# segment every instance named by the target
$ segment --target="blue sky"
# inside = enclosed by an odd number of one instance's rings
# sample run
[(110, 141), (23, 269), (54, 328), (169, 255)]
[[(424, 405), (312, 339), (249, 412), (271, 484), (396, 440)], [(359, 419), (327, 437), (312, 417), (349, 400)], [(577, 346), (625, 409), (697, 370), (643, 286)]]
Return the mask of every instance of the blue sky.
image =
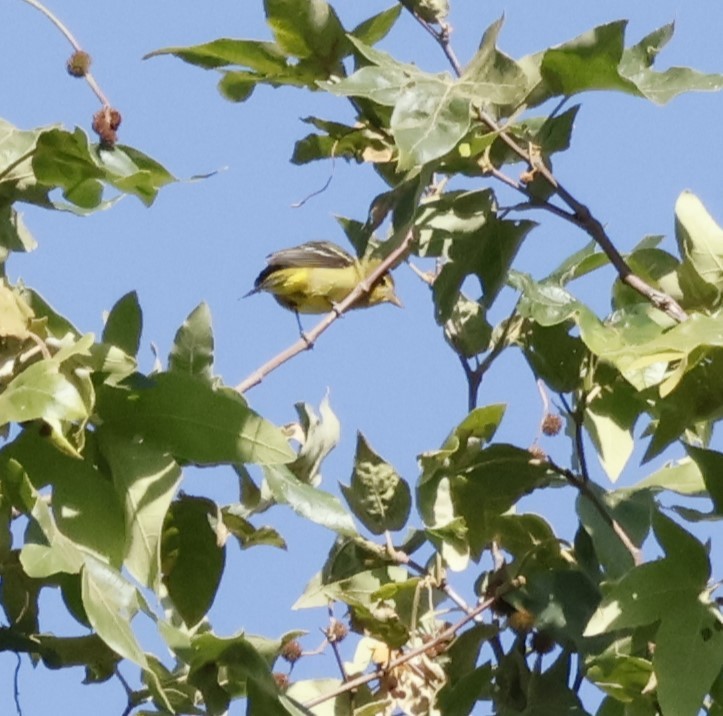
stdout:
[[(216, 92), (214, 75), (167, 57), (141, 61), (143, 54), (164, 46), (194, 44), (224, 36), (267, 39), (261, 0), (182, 3), (163, 0), (117, 4), (54, 0), (51, 5), (93, 57), (95, 77), (123, 116), (120, 140), (150, 154), (180, 178), (221, 170), (205, 181), (179, 183), (164, 189), (152, 209), (128, 197), (109, 210), (84, 219), (28, 208), (24, 215), (40, 246), (33, 254), (11, 258), (7, 273), (35, 288), (83, 331), (102, 331), (102, 312), (128, 291), (137, 289), (144, 312), (141, 366), (148, 371), (153, 364), (151, 341), (165, 357), (177, 327), (201, 300), (211, 307), (216, 337), (216, 371), (232, 386), (297, 338), (294, 318), (266, 296), (237, 300), (250, 288), (269, 251), (309, 240), (345, 241), (333, 215), (364, 219), (370, 200), (384, 187), (369, 168), (336, 163), (330, 188), (298, 209), (291, 206), (326, 183), (331, 169), (328, 163), (296, 167), (289, 163), (294, 141), (309, 131), (298, 119), (311, 114), (346, 122), (352, 115), (342, 98), (261, 87), (246, 104), (229, 104)], [(395, 276), (405, 309), (388, 306), (357, 312), (336, 323), (314, 348), (270, 376), (247, 395), (253, 407), (276, 423), (294, 420), (294, 402), (318, 404), (327, 389), (342, 424), (342, 442), (323, 469), (327, 489), (349, 480), (357, 430), (413, 484), (417, 473), (416, 454), (436, 448), (465, 413), (467, 391), (459, 365), (435, 326), (428, 289), (404, 266)], [(698, 195), (717, 219), (723, 221), (721, 181), (723, 94), (688, 94), (661, 108), (627, 96), (583, 95), (571, 151), (556, 158), (555, 173), (592, 209), (624, 252), (650, 233), (672, 236), (674, 199), (686, 187)], [(516, 57), (571, 38), (594, 25), (628, 17), (630, 43), (668, 21), (676, 20), (676, 35), (659, 60), (661, 68), (680, 63), (711, 72), (723, 72), (720, 44), (723, 5), (713, 1), (660, 0), (654, 3), (548, 1), (544, 3), (452, 0), (453, 43), (462, 62), (471, 56), (485, 27), (504, 12), (501, 48)], [(331, 535), (278, 508), (257, 520), (275, 525), (287, 537), (288, 553), (260, 547), (243, 553), (229, 543), (226, 575), (210, 617), (217, 632), (226, 636), (240, 629), (273, 636), (295, 628), (309, 628), (308, 649), (318, 644), (325, 613), (290, 613), (289, 608), (320, 564), (332, 542)], [(64, 66), (71, 49), (53, 26), (22, 0), (4, 3), (0, 32), (2, 117), (22, 128), (56, 123), (88, 129), (98, 102), (84, 84), (66, 76)], [(120, 714), (126, 699), (118, 683), (83, 687), (81, 669), (53, 673), (24, 660), (19, 677), (24, 716), (47, 713), (49, 698), (56, 714)], [(498, 438), (525, 445), (534, 439), (541, 410), (532, 379), (517, 354), (491, 373), (482, 388), (480, 403), (510, 403)], [(585, 236), (551, 217), (543, 216), (521, 252), (521, 267), (539, 277), (587, 240)], [(381, 47), (434, 72), (446, 70), (443, 57), (426, 33), (405, 17)], [(230, 470), (189, 471), (183, 490), (227, 502), (236, 499), (235, 480)], [(388, 6), (391, 2), (339, 0), (335, 6), (347, 27)], [(533, 505), (571, 538), (572, 497)], [(50, 594), (42, 629), (64, 634), (81, 632)], [(0, 654), (0, 713), (14, 713), (11, 690), (15, 656)], [(606, 310), (612, 272), (575, 289), (601, 312)], [(648, 473), (632, 464), (621, 479), (628, 484)], [(310, 663), (307, 674), (333, 673), (329, 664)], [(545, 444), (564, 463), (568, 447)]]

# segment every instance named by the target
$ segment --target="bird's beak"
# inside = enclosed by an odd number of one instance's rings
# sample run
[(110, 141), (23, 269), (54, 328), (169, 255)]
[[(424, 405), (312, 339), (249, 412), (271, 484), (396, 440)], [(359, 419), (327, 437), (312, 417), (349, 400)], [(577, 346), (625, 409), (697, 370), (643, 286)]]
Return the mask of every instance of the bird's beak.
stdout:
[(390, 297), (388, 297), (387, 301), (398, 307), (402, 308), (405, 306), (404, 305), (397, 295), (393, 292)]

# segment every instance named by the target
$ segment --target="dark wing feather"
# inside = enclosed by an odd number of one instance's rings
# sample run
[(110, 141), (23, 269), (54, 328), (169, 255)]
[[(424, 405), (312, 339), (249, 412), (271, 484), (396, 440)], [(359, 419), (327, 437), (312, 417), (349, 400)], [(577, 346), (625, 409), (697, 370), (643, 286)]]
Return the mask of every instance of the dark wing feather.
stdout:
[(355, 263), (355, 259), (344, 250), (332, 243), (320, 241), (306, 243), (298, 246), (272, 253), (267, 258), (267, 266), (262, 273), (268, 276), (272, 271), (283, 268), (298, 267), (338, 268), (347, 267)]

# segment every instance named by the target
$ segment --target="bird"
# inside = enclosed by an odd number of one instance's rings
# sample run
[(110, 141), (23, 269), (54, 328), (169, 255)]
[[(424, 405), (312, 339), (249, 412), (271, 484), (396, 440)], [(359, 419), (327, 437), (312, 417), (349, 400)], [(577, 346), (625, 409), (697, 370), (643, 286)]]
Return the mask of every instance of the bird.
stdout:
[[(304, 336), (299, 314), (318, 314), (330, 312), (379, 266), (380, 259), (355, 258), (339, 246), (327, 241), (313, 241), (278, 251), (267, 256), (267, 264), (255, 280), (253, 289), (246, 294), (244, 298), (260, 292), (270, 293), (281, 306), (295, 313), (300, 332)], [(390, 272), (385, 272), (375, 283), (351, 308), (364, 308), (383, 303), (390, 303), (401, 307), (402, 303), (395, 292), (394, 281)]]

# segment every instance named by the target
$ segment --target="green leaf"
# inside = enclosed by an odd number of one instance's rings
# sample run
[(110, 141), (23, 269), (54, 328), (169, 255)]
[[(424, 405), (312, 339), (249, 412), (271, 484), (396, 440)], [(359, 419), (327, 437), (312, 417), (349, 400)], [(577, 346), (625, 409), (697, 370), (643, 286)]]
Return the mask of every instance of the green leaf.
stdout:
[[(12, 251), (19, 252), (28, 252), (32, 251), (37, 247), (37, 243), (28, 229), (25, 224), (21, 214), (16, 211), (12, 206), (8, 205), (0, 208), (0, 268)], [(0, 178), (0, 187), (2, 182)]]
[[(336, 95), (361, 97), (393, 108), (390, 126), (400, 152), (399, 167), (405, 169), (426, 164), (447, 154), (466, 136), (471, 125), (471, 109), (473, 102), (510, 103), (523, 95), (526, 87), (518, 84), (509, 77), (513, 64), (509, 59), (504, 69), (500, 66), (500, 54), (489, 53), (493, 67), (476, 68), (468, 75), (456, 80), (446, 74), (432, 74), (423, 72), (413, 65), (400, 63), (387, 54), (373, 49), (354, 38), (350, 38), (357, 51), (374, 65), (361, 68), (349, 77), (321, 85), (328, 91)], [(525, 83), (524, 78), (520, 72), (519, 81)]]
[(342, 493), (353, 512), (369, 531), (376, 535), (389, 531), (400, 530), (406, 525), (411, 507), (411, 495), (409, 487), (392, 466), (381, 458), (369, 445), (363, 434), (359, 432), (357, 436), (357, 442), (354, 466), (350, 486), (341, 485)]
[(125, 530), (123, 513), (120, 502), (111, 483), (89, 460), (70, 456), (57, 449), (40, 430), (26, 430), (0, 452), (1, 457), (15, 459), (23, 468), (35, 488), (40, 489), (51, 483), (53, 488), (52, 497), (53, 513), (58, 530), (78, 547), (82, 546), (108, 559), (115, 565), (120, 565), (124, 555)]
[(138, 376), (125, 382), (121, 388), (105, 386), (99, 391), (97, 410), (103, 421), (119, 432), (130, 436), (139, 435), (157, 447), (170, 451), (174, 456), (200, 464), (212, 464), (242, 462), (256, 462), (269, 464), (287, 462), (294, 458), (294, 454), (280, 430), (249, 409), (240, 395), (229, 389), (216, 389), (200, 377), (177, 372), (158, 373), (148, 380)]
[(3, 610), (10, 627), (24, 633), (32, 634), (39, 632), (38, 613), (38, 598), (43, 582), (30, 577), (25, 573), (19, 560), (19, 552), (14, 552), (3, 557), (3, 572), (1, 597)]
[(264, 469), (264, 474), (274, 498), (280, 503), (287, 504), (299, 515), (315, 523), (326, 527), (342, 535), (354, 537), (357, 533), (352, 519), (335, 496), (312, 486), (301, 482), (285, 466), (277, 465), (266, 465)]
[(206, 303), (202, 301), (189, 315), (176, 333), (173, 345), (169, 355), (168, 362), (169, 371), (186, 373), (210, 380), (213, 376), (212, 370), (213, 362), (214, 343), (210, 309)]
[(670, 713), (679, 716), (695, 716), (699, 714), (705, 697), (719, 672), (723, 659), (723, 619), (718, 608), (695, 601), (676, 613), (673, 618), (664, 619), (658, 629), (653, 664), (658, 683), (657, 696), (663, 713)]
[(426, 164), (448, 153), (460, 142), (467, 133), (471, 124), (469, 99), (456, 94), (453, 82), (443, 78), (403, 88), (394, 106), (390, 126), (399, 150), (399, 170), (406, 170)]
[(139, 596), (135, 587), (125, 580), (120, 573), (101, 562), (92, 558), (87, 558), (81, 574), (83, 605), (93, 628), (108, 646), (120, 655), (134, 662), (143, 668), (147, 667), (146, 657), (131, 627), (131, 621), (140, 609)]
[(223, 523), (226, 528), (237, 540), (241, 549), (247, 549), (251, 547), (263, 545), (276, 547), (282, 549), (286, 549), (286, 543), (282, 536), (273, 528), (266, 526), (259, 528), (254, 527), (248, 520), (234, 512), (233, 506), (222, 508), (222, 517)]
[[(616, 639), (601, 652), (586, 660), (586, 677), (606, 693), (618, 699), (617, 703), (624, 709), (623, 703), (627, 704), (641, 698), (641, 694), (650, 681), (653, 669), (651, 661), (643, 656), (646, 650), (636, 649), (633, 638), (628, 636)], [(616, 713), (611, 707), (609, 698), (602, 702), (607, 705), (597, 712), (597, 716), (612, 716)], [(651, 709), (650, 716), (655, 716), (655, 709)], [(627, 716), (622, 709), (619, 716)]]
[(562, 652), (554, 664), (543, 673), (535, 671), (531, 675), (527, 697), (527, 708), (521, 713), (525, 716), (535, 716), (539, 714), (566, 714), (566, 716), (589, 716), (578, 696), (568, 685), (570, 668), (569, 666), (570, 654)]
[(136, 356), (139, 348), (142, 326), (142, 314), (136, 291), (131, 291), (118, 300), (107, 317), (102, 336), (103, 342), (116, 346), (131, 356)]
[(298, 403), (295, 406), (300, 421), (295, 426), (293, 437), (301, 444), (296, 460), (288, 464), (288, 468), (301, 482), (315, 487), (319, 485), (322, 479), (320, 468), (323, 461), (339, 442), (340, 436), (340, 423), (330, 406), (328, 392), (320, 403), (318, 416), (310, 404)]
[(232, 65), (238, 65), (247, 67), (261, 74), (272, 74), (282, 72), (287, 69), (287, 56), (276, 43), (251, 40), (221, 38), (211, 42), (185, 47), (169, 47), (153, 51), (145, 55), (144, 59), (170, 54), (175, 56), (190, 64), (207, 69), (215, 69)]
[(639, 490), (651, 489), (656, 491), (663, 490), (669, 490), (683, 495), (700, 496), (704, 495), (706, 487), (701, 471), (697, 463), (689, 458), (685, 458), (679, 461), (667, 464), (636, 484), (632, 489)]
[[(580, 494), (576, 501), (576, 509), (582, 525), (592, 539), (596, 555), (608, 575), (613, 578), (620, 577), (634, 567), (634, 560), (629, 550), (620, 539), (617, 533), (594, 505), (590, 498)], [(604, 492), (598, 489), (591, 488), (608, 515), (617, 521), (636, 547), (640, 548), (649, 532), (653, 503), (649, 494), (645, 492), (628, 493), (623, 490), (616, 492)]]
[(365, 44), (370, 46), (375, 44), (384, 38), (389, 32), (399, 17), (403, 9), (401, 4), (396, 4), (390, 8), (379, 13), (358, 24), (350, 33), (354, 37)]
[[(672, 393), (653, 407), (658, 420), (654, 427), (654, 434), (644, 456), (644, 462), (657, 455), (685, 431), (701, 421), (716, 419), (720, 416), (723, 399), (723, 349), (709, 351), (704, 360), (698, 362), (684, 374)], [(695, 315), (687, 322), (698, 323)], [(709, 334), (709, 339), (718, 340), (717, 336)], [(703, 329), (704, 321), (696, 327)]]
[[(677, 301), (687, 306), (691, 305), (692, 296), (684, 294), (681, 285), (681, 264), (679, 260), (667, 252), (657, 248), (644, 246), (636, 249), (625, 257), (628, 264), (634, 273), (652, 286), (667, 293)], [(621, 307), (636, 303), (640, 303), (647, 300), (629, 286), (617, 278), (613, 287), (613, 306)]]
[(124, 565), (135, 579), (145, 586), (156, 588), (160, 573), (160, 547), (162, 530), (165, 516), (181, 479), (181, 470), (170, 455), (160, 452), (140, 441), (122, 437), (104, 426), (98, 432), (100, 449), (110, 468), (115, 488), (125, 507), (125, 523), (126, 541), (124, 547)]
[(344, 29), (333, 8), (324, 0), (263, 0), (267, 21), (279, 46), (286, 52), (301, 59), (314, 58), (331, 70), (334, 64), (346, 54), (348, 44)]
[(702, 303), (718, 304), (723, 288), (723, 229), (717, 225), (698, 198), (690, 192), (686, 191), (679, 196), (675, 206), (676, 220), (675, 226), (677, 243), (683, 260), (681, 279), (683, 290), (696, 296)]
[(713, 503), (715, 512), (719, 515), (723, 515), (723, 453), (687, 445), (686, 449), (696, 468), (696, 476), (702, 479)]
[(584, 424), (596, 450), (601, 464), (612, 483), (617, 480), (632, 454), (634, 447), (633, 429), (641, 411), (635, 394), (631, 395), (624, 385), (617, 390), (604, 392), (587, 404), (584, 416)]
[(25, 340), (29, 335), (30, 324), (34, 316), (31, 308), (18, 293), (0, 281), (0, 338), (7, 338), (11, 337)]
[(582, 636), (593, 636), (619, 629), (643, 626), (657, 621), (664, 613), (671, 614), (684, 602), (697, 594), (697, 590), (677, 578), (675, 566), (667, 560), (660, 560), (640, 565), (629, 571), (606, 593), (600, 605), (588, 624)]
[(255, 684), (254, 700), (258, 699), (269, 711), (251, 711), (250, 704), (247, 713), (265, 713), (275, 716), (279, 714), (286, 716), (287, 712), (280, 710), (278, 703), (279, 693), (270, 670), (269, 660), (253, 645), (257, 640), (239, 635), (223, 638), (209, 632), (194, 635), (191, 640), (192, 652), (188, 680), (202, 691), (206, 705), (215, 704), (213, 713), (221, 713), (227, 709), (230, 696), (249, 692), (250, 699)]
[(39, 652), (45, 666), (51, 669), (56, 669), (75, 666), (86, 666), (86, 683), (105, 681), (114, 674), (121, 657), (114, 651), (96, 634), (77, 637), (58, 637), (48, 634), (43, 634), (38, 637)]
[(596, 242), (592, 241), (581, 249), (567, 257), (554, 271), (547, 276), (546, 282), (553, 282), (559, 286), (563, 286), (596, 270), (608, 264), (609, 260), (605, 254), (599, 250)]
[(624, 51), (619, 68), (621, 75), (633, 81), (642, 95), (657, 104), (665, 104), (680, 93), (692, 91), (715, 91), (723, 88), (723, 75), (715, 74), (704, 74), (685, 67), (672, 67), (662, 72), (655, 72), (650, 69), (659, 53), (671, 38), (674, 30), (674, 24), (670, 23), (648, 34), (640, 42)]
[(656, 511), (653, 516), (653, 527), (657, 541), (663, 549), (669, 562), (676, 565), (681, 577), (685, 576), (693, 583), (698, 584), (701, 590), (705, 587), (711, 575), (711, 566), (706, 548), (692, 535), (671, 519), (659, 511)]
[(525, 237), (536, 224), (530, 221), (517, 221), (499, 220), (491, 215), (488, 220), (479, 230), (472, 234), (455, 238), (450, 245), (449, 257), (450, 261), (444, 265), (434, 284), (434, 296), (440, 317), (447, 318), (454, 305), (450, 299), (454, 300), (467, 276), (474, 275), (479, 279), (482, 291), (481, 304), (489, 310), (508, 280), (508, 272)]
[(32, 163), (38, 182), (50, 187), (58, 186), (62, 189), (64, 198), (83, 209), (95, 208), (101, 203), (103, 189), (101, 180), (105, 174), (93, 160), (90, 153), (90, 145), (87, 135), (79, 129), (72, 134), (60, 129), (51, 129), (39, 135)]
[(183, 496), (172, 503), (164, 521), (161, 542), (162, 579), (174, 606), (188, 627), (193, 627), (206, 615), (214, 600), (225, 564), (225, 549), (219, 545), (218, 535), (211, 525), (210, 519), (217, 519), (218, 507), (209, 499)]
[(491, 519), (490, 524), (495, 536), (495, 540), (501, 548), (513, 556), (520, 563), (520, 568), (533, 569), (541, 567), (547, 569), (554, 565), (564, 566), (560, 548), (560, 541), (550, 526), (542, 517), (532, 514), (504, 514)]
[(441, 470), (456, 466), (462, 467), (474, 462), (482, 448), (492, 440), (503, 418), (506, 408), (505, 404), (495, 404), (476, 408), (470, 412), (460, 424), (453, 429), (440, 450), (426, 452), (419, 456), (422, 469), (419, 485), (437, 476)]
[(104, 169), (107, 180), (110, 184), (120, 191), (135, 196), (146, 206), (152, 205), (159, 191), (163, 186), (176, 181), (175, 177), (168, 172), (163, 166), (144, 153), (132, 147), (118, 144), (111, 150), (99, 148), (97, 154), (100, 162)]
[[(103, 199), (104, 185), (110, 185), (122, 192), (132, 194), (148, 205), (152, 203), (161, 187), (175, 180), (162, 166), (138, 150), (118, 145), (112, 149), (100, 149), (90, 143), (86, 134), (80, 129), (70, 132), (54, 127), (22, 132), (6, 122), (0, 121), (0, 147), (8, 161), (8, 167), (0, 167), (0, 175), (3, 179), (0, 189), (0, 196), (9, 202), (19, 199), (48, 208), (68, 209), (83, 214), (109, 205)], [(56, 188), (61, 190), (69, 205), (51, 199), (51, 193)]]
[(157, 50), (146, 55), (144, 59), (167, 54), (173, 55), (193, 65), (208, 69), (214, 69), (230, 67), (235, 65), (248, 68), (243, 70), (224, 69), (219, 84), (219, 90), (224, 97), (232, 101), (243, 101), (249, 97), (258, 83), (267, 83), (274, 87), (282, 85), (316, 87), (316, 81), (326, 78), (327, 74), (311, 60), (303, 60), (299, 62), (290, 62), (286, 54), (279, 45), (275, 43), (250, 40), (222, 38), (211, 42), (187, 47), (170, 47)]
[(446, 340), (459, 355), (465, 358), (471, 358), (489, 349), (493, 331), (491, 326), (487, 320), (487, 311), (480, 303), (467, 298), (463, 294), (459, 294), (449, 318), (444, 325), (444, 335)]
[(544, 55), (540, 69), (542, 77), (547, 85), (554, 93), (569, 96), (585, 90), (617, 90), (637, 95), (637, 88), (633, 82), (621, 76), (617, 68), (623, 55), (624, 37), (627, 21), (617, 21), (606, 25), (599, 26), (558, 47), (547, 50)]
[(588, 354), (585, 345), (579, 337), (570, 335), (570, 324), (562, 323), (547, 327), (526, 319), (515, 341), (521, 346), (525, 357), (535, 375), (542, 379), (554, 392), (571, 392), (580, 386), (583, 360)]
[(88, 410), (75, 385), (61, 372), (59, 360), (52, 358), (41, 360), (25, 369), (10, 382), (0, 397), (0, 426), (10, 422), (24, 422), (37, 419), (42, 419), (60, 431), (60, 421), (73, 421), (88, 418)]
[(326, 134), (310, 134), (296, 142), (291, 162), (299, 165), (320, 159), (341, 157), (375, 163), (391, 161), (393, 154), (393, 147), (388, 138), (378, 130), (365, 126), (354, 127), (313, 117), (306, 117), (302, 121), (312, 125)]
[(81, 335), (77, 328), (66, 318), (58, 313), (55, 309), (50, 306), (41, 295), (32, 289), (24, 286), (15, 288), (25, 302), (31, 309), (37, 319), (45, 319), (47, 328), (50, 334), (59, 339), (69, 334), (78, 339)]
[(535, 462), (528, 451), (505, 444), (495, 444), (481, 450), (469, 448), (458, 456), (452, 455), (433, 470), (428, 462), (418, 486), (418, 503), (425, 523), (430, 527), (436, 528), (451, 524), (460, 516), (464, 519), (468, 531), (467, 538), (473, 555), (479, 555), (483, 547), (493, 536), (493, 519), (506, 511), (523, 496), (548, 482), (547, 469), (542, 465)]
[(475, 106), (483, 106), (487, 100), (500, 104), (513, 105), (520, 101), (528, 89), (526, 76), (517, 63), (497, 48), (497, 40), (505, 18), (501, 18), (489, 26), (483, 35), (477, 52), (462, 73), (461, 79), (463, 83), (470, 83), (474, 88), (471, 92), (475, 97)]

